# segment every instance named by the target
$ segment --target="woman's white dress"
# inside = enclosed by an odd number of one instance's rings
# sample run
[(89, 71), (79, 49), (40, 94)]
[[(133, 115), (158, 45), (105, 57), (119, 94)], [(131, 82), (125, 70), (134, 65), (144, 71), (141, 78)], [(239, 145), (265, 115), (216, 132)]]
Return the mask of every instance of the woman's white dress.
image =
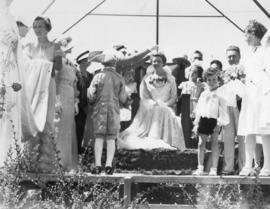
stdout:
[(166, 105), (155, 105), (156, 101), (160, 101), (160, 103), (165, 103), (176, 99), (176, 84), (174, 78), (168, 74), (166, 83), (160, 87), (156, 87), (151, 84), (151, 75), (146, 76), (143, 80), (140, 87), (140, 94), (141, 100), (139, 109), (132, 123), (129, 128), (120, 133), (118, 144), (119, 148), (126, 149), (141, 149), (148, 150), (160, 148), (169, 149), (176, 149), (185, 150), (185, 144), (180, 119), (175, 114), (172, 108)]
[(39, 161), (39, 170), (42, 172), (52, 172), (54, 168), (55, 152), (54, 146), (52, 140), (55, 136), (55, 127), (54, 120), (55, 114), (56, 92), (56, 86), (55, 79), (52, 75), (53, 69), (53, 61), (55, 50), (55, 44), (51, 43), (44, 48), (40, 47), (37, 43), (28, 43), (25, 48), (25, 52), (29, 59), (25, 60), (24, 67), (24, 72), (28, 79), (28, 81), (25, 86), (27, 93), (27, 98), (30, 104), (31, 113), (33, 117), (38, 133), (31, 138), (26, 139), (27, 143), (27, 147), (29, 151), (33, 151), (35, 147), (39, 146), (39, 155), (37, 160)]
[(21, 83), (20, 75), (20, 71), (18, 63), (18, 53), (19, 45), (14, 49), (8, 44), (5, 43), (5, 32), (12, 33), (17, 36), (19, 41), (19, 37), (16, 24), (14, 19), (9, 12), (7, 7), (5, 6), (6, 2), (5, 0), (0, 0), (0, 62), (0, 89), (5, 89), (5, 91), (0, 91), (0, 167), (3, 167), (7, 156), (8, 150), (12, 147), (13, 154), (15, 154), (14, 143), (16, 138), (18, 145), (22, 144), (21, 143), (21, 117), (20, 110), (21, 106), (20, 91), (15, 92), (12, 87), (11, 87), (13, 83)]
[(269, 62), (270, 56), (269, 47), (263, 46), (259, 46), (254, 52), (250, 51), (248, 56), (244, 64), (246, 71), (246, 79), (243, 98), (242, 99), (242, 108), (240, 113), (239, 120), (238, 134), (245, 136), (251, 134), (260, 134), (264, 135), (270, 134), (270, 71), (270, 67)]

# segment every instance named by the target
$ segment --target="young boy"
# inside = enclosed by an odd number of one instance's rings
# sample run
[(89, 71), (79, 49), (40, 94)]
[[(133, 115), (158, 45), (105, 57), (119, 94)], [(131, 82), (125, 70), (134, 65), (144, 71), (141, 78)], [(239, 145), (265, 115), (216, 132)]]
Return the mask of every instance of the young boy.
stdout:
[(211, 139), (212, 159), (212, 166), (210, 170), (209, 175), (217, 175), (217, 167), (219, 155), (218, 150), (218, 135), (220, 130), (220, 126), (228, 125), (229, 119), (227, 111), (227, 107), (224, 99), (220, 96), (218, 86), (218, 70), (210, 68), (205, 71), (204, 76), (205, 81), (207, 85), (206, 89), (201, 95), (198, 102), (196, 109), (196, 115), (194, 123), (194, 132), (197, 132), (199, 136), (198, 151), (198, 169), (194, 173), (194, 175), (204, 175), (204, 167), (205, 147), (207, 139), (210, 135)]
[(93, 103), (93, 112), (92, 116), (94, 123), (95, 145), (94, 149), (95, 151), (95, 167), (92, 173), (96, 174), (100, 174), (102, 169), (101, 166), (101, 160), (103, 148), (104, 140), (107, 144), (107, 156), (105, 168), (105, 173), (109, 175), (113, 174), (112, 162), (114, 157), (115, 149), (115, 140), (117, 139), (120, 128), (120, 104), (126, 103), (128, 97), (125, 88), (123, 77), (115, 71), (115, 68), (110, 66), (105, 66), (105, 68), (99, 73), (95, 75), (91, 84), (88, 90), (88, 97), (90, 102)]

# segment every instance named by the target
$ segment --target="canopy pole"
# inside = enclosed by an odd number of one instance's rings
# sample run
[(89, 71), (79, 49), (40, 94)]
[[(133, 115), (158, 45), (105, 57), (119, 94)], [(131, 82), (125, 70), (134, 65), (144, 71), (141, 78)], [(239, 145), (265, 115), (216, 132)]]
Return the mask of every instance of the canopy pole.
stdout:
[(234, 22), (229, 18), (222, 12), (210, 2), (207, 0), (205, 0), (207, 3), (219, 13), (231, 23), (243, 33), (244, 33), (244, 30), (241, 28)]
[(156, 0), (156, 45), (159, 45), (159, 0)]
[(107, 0), (104, 0), (101, 2), (88, 12), (82, 17), (73, 24), (67, 29), (61, 34), (64, 34), (66, 33), (70, 30), (85, 18), (100, 6)]
[(44, 15), (48, 10), (56, 1), (57, 0), (52, 0), (49, 4), (43, 11), (41, 14), (42, 15)]
[(270, 20), (270, 15), (267, 11), (257, 0), (253, 0), (253, 1), (261, 10)]

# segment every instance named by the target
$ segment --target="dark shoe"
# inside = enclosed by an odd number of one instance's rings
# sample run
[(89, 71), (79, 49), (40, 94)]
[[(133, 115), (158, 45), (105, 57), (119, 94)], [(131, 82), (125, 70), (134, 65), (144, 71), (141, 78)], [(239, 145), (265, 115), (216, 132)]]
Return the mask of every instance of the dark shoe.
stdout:
[(233, 171), (222, 171), (222, 175), (235, 175), (235, 172)]
[(96, 175), (100, 174), (102, 170), (101, 166), (98, 166), (94, 167), (94, 168), (91, 173)]
[(112, 167), (110, 166), (106, 166), (105, 169), (105, 174), (110, 175), (112, 175), (114, 171)]

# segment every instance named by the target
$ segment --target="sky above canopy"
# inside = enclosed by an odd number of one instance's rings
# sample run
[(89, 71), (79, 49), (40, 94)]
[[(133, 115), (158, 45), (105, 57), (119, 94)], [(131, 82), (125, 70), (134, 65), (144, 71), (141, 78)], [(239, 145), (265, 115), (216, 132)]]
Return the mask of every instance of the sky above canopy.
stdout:
[[(243, 33), (230, 23), (224, 18), (198, 18), (160, 17), (159, 38), (160, 51), (164, 52), (169, 58), (182, 56), (185, 54), (189, 55), (195, 50), (200, 50), (204, 53), (205, 60), (209, 61), (215, 58), (225, 60), (225, 51), (228, 46), (234, 44), (241, 47), (243, 53), (246, 47), (244, 39)], [(142, 50), (155, 45), (156, 39), (156, 21), (155, 17), (127, 17), (88, 15), (85, 19), (69, 31), (65, 33), (73, 38), (72, 44), (74, 48), (72, 56), (74, 58), (81, 52), (85, 50), (101, 50), (106, 49), (116, 44), (124, 44), (131, 50)], [(103, 0), (57, 0), (44, 15), (50, 17), (52, 22), (53, 28), (49, 35), (50, 39), (56, 38), (74, 23)], [(250, 19), (257, 19), (270, 29), (270, 20), (265, 16), (251, 0), (209, 0), (213, 4), (244, 29)], [(155, 15), (156, 11), (156, 0), (106, 0), (103, 4), (94, 11), (93, 14), (126, 14)], [(160, 8), (160, 15), (220, 15), (204, 0), (159, 0)], [(52, 0), (14, 0), (12, 7), (12, 13), (16, 16), (22, 17), (32, 24), (34, 17), (40, 14)], [(266, 9), (270, 11), (270, 0), (258, 0)]]

